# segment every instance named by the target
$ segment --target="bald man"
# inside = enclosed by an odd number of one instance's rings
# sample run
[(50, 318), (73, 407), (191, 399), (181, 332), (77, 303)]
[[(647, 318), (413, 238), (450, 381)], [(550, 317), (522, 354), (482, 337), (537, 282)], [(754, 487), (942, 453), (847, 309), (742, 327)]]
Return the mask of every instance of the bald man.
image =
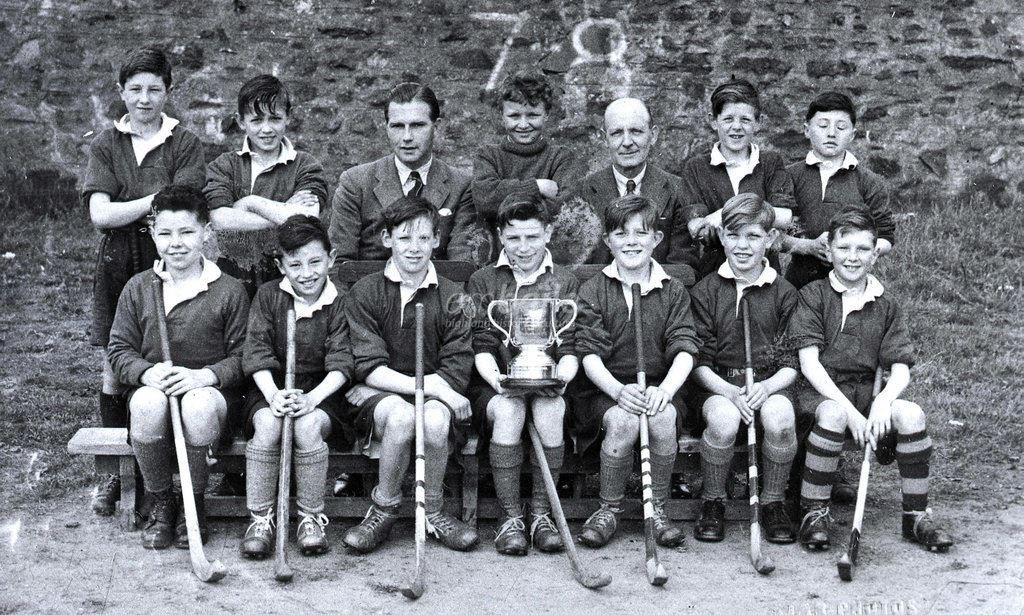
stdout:
[[(635, 98), (619, 98), (609, 104), (604, 115), (604, 134), (611, 161), (609, 165), (587, 176), (569, 196), (567, 201), (577, 197), (587, 203), (598, 217), (603, 221), (606, 208), (615, 199), (630, 193), (640, 194), (652, 202), (659, 213), (659, 227), (666, 237), (654, 251), (653, 256), (659, 263), (683, 263), (694, 267), (698, 259), (697, 249), (687, 230), (679, 196), (681, 189), (681, 179), (649, 162), (650, 152), (657, 141), (659, 129), (653, 123), (649, 112), (643, 101)], [(606, 264), (611, 262), (611, 256), (604, 242), (597, 242), (586, 263)]]

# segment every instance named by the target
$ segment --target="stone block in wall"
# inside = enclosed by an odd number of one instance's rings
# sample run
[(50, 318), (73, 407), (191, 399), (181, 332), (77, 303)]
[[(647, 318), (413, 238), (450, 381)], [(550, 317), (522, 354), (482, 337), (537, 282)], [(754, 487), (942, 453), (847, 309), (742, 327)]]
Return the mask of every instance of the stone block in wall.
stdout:
[(892, 178), (898, 176), (902, 169), (899, 161), (893, 158), (876, 155), (871, 155), (868, 160), (868, 167), (873, 171), (887, 178)]
[(946, 66), (953, 69), (967, 72), (991, 68), (998, 66), (1011, 64), (1010, 60), (983, 55), (962, 56), (946, 55), (941, 58), (941, 62)]
[(831, 77), (846, 77), (855, 73), (857, 69), (857, 65), (855, 63), (843, 60), (811, 60), (807, 62), (807, 75), (812, 78)]
[(948, 164), (946, 151), (942, 149), (926, 149), (921, 152), (918, 157), (922, 164), (932, 173), (941, 178), (945, 178), (948, 173)]

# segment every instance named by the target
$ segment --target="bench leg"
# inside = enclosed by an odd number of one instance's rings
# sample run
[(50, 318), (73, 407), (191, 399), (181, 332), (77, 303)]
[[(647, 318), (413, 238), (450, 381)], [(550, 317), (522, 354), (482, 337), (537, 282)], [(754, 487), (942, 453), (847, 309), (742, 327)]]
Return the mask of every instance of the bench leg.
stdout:
[(121, 482), (120, 507), (121, 527), (127, 531), (133, 531), (137, 529), (136, 517), (137, 513), (137, 505), (141, 498), (137, 498), (137, 490), (141, 490), (141, 485), (136, 485), (136, 475), (135, 458), (131, 456), (119, 457), (119, 475)]
[(479, 471), (479, 463), (476, 455), (467, 455), (463, 457), (462, 497), (463, 509), (462, 520), (471, 525), (475, 526), (477, 522)]

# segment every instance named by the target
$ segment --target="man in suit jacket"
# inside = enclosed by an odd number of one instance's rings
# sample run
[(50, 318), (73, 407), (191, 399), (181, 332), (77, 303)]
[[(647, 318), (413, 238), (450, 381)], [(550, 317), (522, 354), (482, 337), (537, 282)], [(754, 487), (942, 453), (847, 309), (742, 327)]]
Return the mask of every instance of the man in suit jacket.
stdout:
[[(652, 255), (659, 263), (683, 263), (693, 266), (697, 261), (696, 246), (686, 230), (679, 198), (682, 179), (647, 161), (660, 131), (652, 122), (649, 112), (643, 101), (635, 98), (619, 98), (609, 104), (604, 115), (604, 132), (611, 159), (611, 164), (587, 176), (565, 201), (570, 203), (576, 197), (587, 203), (602, 222), (606, 209), (613, 200), (630, 193), (641, 194), (655, 205), (659, 213), (659, 225), (665, 236)], [(611, 262), (611, 256), (604, 242), (598, 242), (587, 259), (587, 263), (605, 264)]]
[(350, 168), (342, 173), (331, 206), (329, 237), (337, 253), (339, 263), (348, 260), (386, 260), (391, 255), (381, 242), (383, 227), (381, 211), (403, 196), (414, 194), (424, 197), (437, 208), (440, 218), (438, 229), (440, 243), (434, 257), (470, 260), (468, 246), (449, 246), (456, 216), (472, 214), (472, 199), (469, 190), (471, 175), (433, 156), (432, 150), (436, 124), (440, 115), (439, 103), (432, 89), (419, 83), (400, 83), (391, 92), (384, 112), (387, 133), (393, 152), (377, 160)]

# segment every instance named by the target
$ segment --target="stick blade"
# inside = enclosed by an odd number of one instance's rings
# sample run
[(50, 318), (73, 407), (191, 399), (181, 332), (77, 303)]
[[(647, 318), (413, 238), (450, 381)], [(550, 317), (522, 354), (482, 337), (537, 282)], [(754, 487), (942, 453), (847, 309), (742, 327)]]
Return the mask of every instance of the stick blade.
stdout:
[(408, 586), (401, 589), (401, 592), (404, 597), (411, 600), (417, 600), (425, 593), (425, 585), (422, 579), (416, 579)]
[(275, 580), (279, 582), (285, 583), (292, 582), (294, 575), (293, 570), (285, 564), (284, 566), (279, 567), (275, 567)]
[(656, 586), (662, 586), (666, 584), (668, 580), (668, 575), (663, 565), (656, 560), (648, 559), (646, 562), (646, 567), (647, 577), (651, 585)]
[(853, 578), (853, 563), (847, 554), (844, 554), (837, 563), (838, 576), (845, 582), (851, 582)]
[(768, 555), (759, 555), (753, 562), (754, 567), (757, 572), (762, 575), (770, 575), (775, 569), (774, 563)]
[(607, 573), (589, 573), (578, 578), (579, 583), (586, 588), (594, 590), (604, 587), (610, 584), (613, 578)]
[(193, 562), (193, 571), (197, 578), (206, 583), (214, 583), (219, 581), (227, 575), (227, 569), (218, 559), (211, 562), (205, 560), (202, 562)]

